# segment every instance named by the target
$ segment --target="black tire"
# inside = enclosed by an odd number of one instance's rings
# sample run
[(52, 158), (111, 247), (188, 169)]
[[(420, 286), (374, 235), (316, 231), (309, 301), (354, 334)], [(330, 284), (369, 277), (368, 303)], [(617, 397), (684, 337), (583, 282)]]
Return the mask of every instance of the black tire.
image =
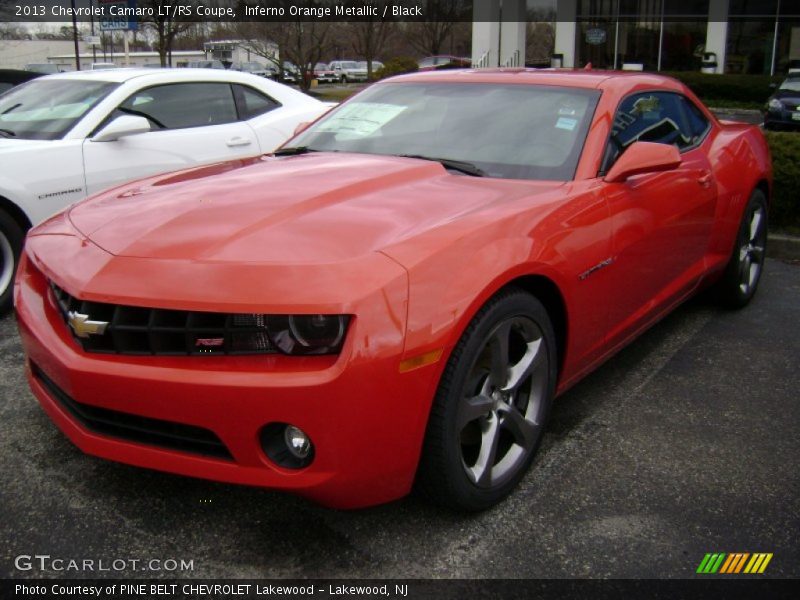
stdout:
[(347, 84), (348, 82), (347, 76), (342, 75), (341, 80), (342, 84)]
[[(756, 189), (752, 194), (744, 210), (736, 240), (729, 262), (721, 278), (715, 285), (713, 292), (719, 303), (730, 308), (741, 308), (747, 305), (756, 293), (763, 271), (767, 239), (768, 212), (766, 198), (762, 190)], [(760, 215), (758, 226), (753, 226), (757, 214)]]
[[(540, 443), (554, 394), (557, 370), (556, 337), (546, 309), (534, 296), (521, 290), (512, 288), (495, 295), (473, 318), (454, 349), (444, 370), (430, 414), (416, 482), (416, 488), (433, 501), (451, 508), (468, 511), (484, 510), (498, 503), (514, 489), (528, 470)], [(504, 355), (496, 350), (504, 346), (508, 352)], [(530, 373), (517, 377), (515, 373), (524, 373), (529, 367)], [(494, 384), (501, 380), (506, 381), (501, 387)]]
[(6, 213), (0, 209), (0, 317), (12, 309), (13, 299), (13, 289), (14, 277), (23, 245), (24, 233), (15, 220)]

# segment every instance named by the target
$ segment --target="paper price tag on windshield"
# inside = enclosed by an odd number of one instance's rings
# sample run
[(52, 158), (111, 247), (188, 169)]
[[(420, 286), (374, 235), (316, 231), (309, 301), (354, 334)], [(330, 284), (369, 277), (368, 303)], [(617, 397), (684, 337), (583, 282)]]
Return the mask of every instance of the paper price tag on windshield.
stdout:
[(405, 110), (405, 106), (389, 104), (353, 102), (342, 108), (329, 120), (320, 126), (318, 130), (354, 137), (363, 137), (371, 134)]

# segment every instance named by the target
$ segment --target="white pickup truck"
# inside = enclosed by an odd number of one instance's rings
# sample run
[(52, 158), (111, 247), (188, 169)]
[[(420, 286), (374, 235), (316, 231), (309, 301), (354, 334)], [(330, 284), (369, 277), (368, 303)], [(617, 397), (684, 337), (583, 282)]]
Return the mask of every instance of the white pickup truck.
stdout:
[(30, 227), (88, 195), (130, 180), (197, 165), (269, 153), (291, 136), (299, 124), (314, 120), (331, 107), (281, 84), (253, 75), (233, 71), (205, 69), (119, 69), (65, 73), (35, 79), (0, 96), (0, 315), (11, 307), (13, 278), (25, 234)]

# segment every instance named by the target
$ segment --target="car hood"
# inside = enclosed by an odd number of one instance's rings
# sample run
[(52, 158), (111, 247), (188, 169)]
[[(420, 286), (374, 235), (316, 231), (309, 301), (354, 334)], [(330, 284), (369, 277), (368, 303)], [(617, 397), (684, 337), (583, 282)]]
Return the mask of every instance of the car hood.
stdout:
[(106, 252), (119, 256), (221, 262), (253, 262), (291, 264), (326, 263), (349, 260), (475, 215), (488, 205), (557, 188), (561, 183), (514, 181), (472, 177), (448, 172), (439, 163), (415, 159), (339, 153), (316, 153), (290, 157), (264, 157), (203, 167), (124, 186), (77, 204), (68, 214), (74, 227)]
[(43, 140), (32, 140), (0, 137), (0, 153), (5, 154), (22, 150), (37, 150), (46, 147), (51, 147), (53, 141)]

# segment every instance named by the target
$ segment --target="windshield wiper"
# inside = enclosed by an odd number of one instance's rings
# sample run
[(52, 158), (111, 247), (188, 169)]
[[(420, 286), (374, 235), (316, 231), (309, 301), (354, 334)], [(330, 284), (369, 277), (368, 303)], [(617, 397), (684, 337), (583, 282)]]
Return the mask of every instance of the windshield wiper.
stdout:
[(272, 153), (275, 156), (287, 156), (303, 154), (317, 151), (307, 146), (297, 146), (295, 147), (287, 147), (281, 148)]
[(484, 177), (488, 174), (474, 164), (469, 162), (444, 158), (430, 157), (421, 155), (405, 154), (397, 155), (406, 158), (412, 158), (437, 162), (443, 165), (445, 168), (454, 170), (473, 176), (480, 177)]
[(12, 137), (16, 137), (16, 133), (14, 131), (2, 128), (0, 128), (0, 134), (2, 134), (9, 138)]

